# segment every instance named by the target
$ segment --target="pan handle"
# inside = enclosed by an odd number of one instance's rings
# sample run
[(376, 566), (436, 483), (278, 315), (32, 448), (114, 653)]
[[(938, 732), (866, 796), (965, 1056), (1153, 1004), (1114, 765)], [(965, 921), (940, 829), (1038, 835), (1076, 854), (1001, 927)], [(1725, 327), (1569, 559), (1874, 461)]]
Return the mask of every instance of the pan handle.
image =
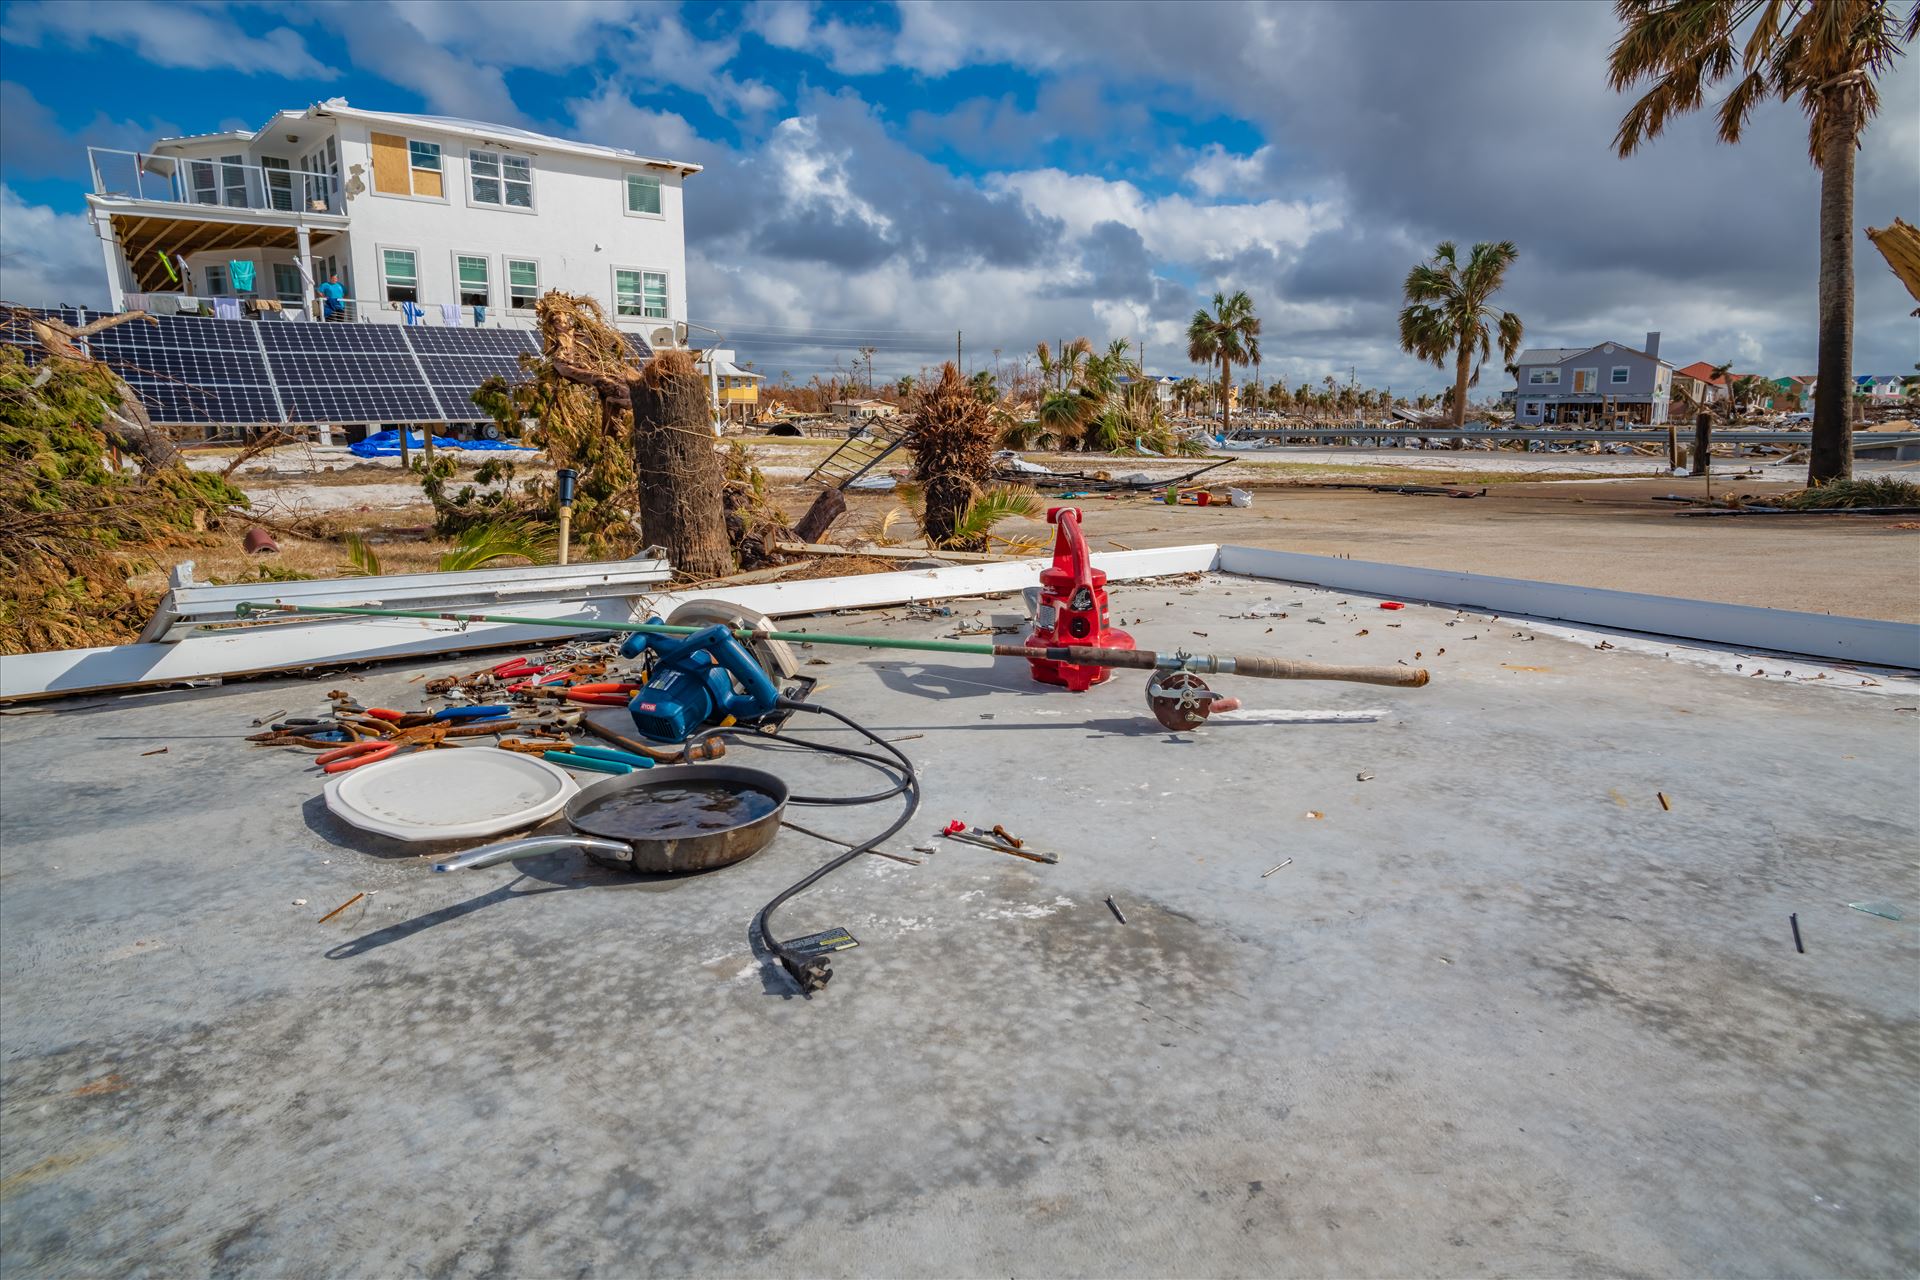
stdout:
[(632, 848), (624, 842), (566, 833), (559, 833), (504, 842), (473, 849), (433, 865), (434, 872), (445, 872), (486, 867), (505, 862), (516, 861), (563, 850), (576, 848), (602, 854), (624, 861), (632, 861)]

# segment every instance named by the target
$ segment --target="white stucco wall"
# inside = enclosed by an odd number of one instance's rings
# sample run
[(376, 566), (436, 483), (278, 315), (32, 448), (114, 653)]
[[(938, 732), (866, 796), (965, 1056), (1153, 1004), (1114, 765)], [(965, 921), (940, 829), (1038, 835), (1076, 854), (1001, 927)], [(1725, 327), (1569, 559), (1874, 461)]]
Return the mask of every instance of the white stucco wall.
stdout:
[[(417, 251), (422, 304), (456, 302), (455, 253), (484, 255), (489, 261), (490, 306), (504, 315), (507, 301), (506, 257), (531, 258), (539, 263), (541, 293), (554, 288), (596, 297), (613, 317), (614, 268), (655, 270), (667, 273), (669, 320), (687, 318), (682, 177), (678, 171), (542, 150), (514, 141), (503, 148), (533, 159), (533, 210), (472, 203), (467, 161), (468, 149), (500, 149), (450, 133), (410, 130), (404, 136), (441, 144), (444, 198), (391, 195), (374, 190), (370, 133), (399, 130), (346, 118), (337, 122), (349, 218), (352, 292), (366, 301), (380, 298), (380, 249), (391, 247)], [(629, 215), (625, 209), (625, 173), (641, 172), (661, 179), (660, 217)], [(623, 327), (644, 328), (665, 322), (619, 319)]]

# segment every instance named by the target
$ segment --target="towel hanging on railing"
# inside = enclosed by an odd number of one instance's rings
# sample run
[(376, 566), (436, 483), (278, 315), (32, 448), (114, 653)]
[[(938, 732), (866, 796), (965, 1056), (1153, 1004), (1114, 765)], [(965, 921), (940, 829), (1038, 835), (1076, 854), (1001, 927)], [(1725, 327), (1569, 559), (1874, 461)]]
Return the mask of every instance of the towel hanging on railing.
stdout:
[(473, 307), (475, 327), (479, 327), (484, 325), (486, 313), (486, 307), (482, 306)]
[(228, 262), (232, 286), (236, 292), (250, 292), (254, 291), (256, 264), (250, 260), (235, 259)]
[(237, 298), (231, 297), (217, 297), (212, 300), (215, 318), (238, 320), (242, 318), (241, 301)]
[(402, 301), (401, 306), (405, 324), (410, 325), (417, 325), (421, 323), (424, 316), (424, 311), (417, 303), (410, 301)]
[(452, 327), (457, 327), (460, 323), (460, 308), (458, 304), (448, 304), (442, 303), (439, 307), (442, 317), (443, 324)]

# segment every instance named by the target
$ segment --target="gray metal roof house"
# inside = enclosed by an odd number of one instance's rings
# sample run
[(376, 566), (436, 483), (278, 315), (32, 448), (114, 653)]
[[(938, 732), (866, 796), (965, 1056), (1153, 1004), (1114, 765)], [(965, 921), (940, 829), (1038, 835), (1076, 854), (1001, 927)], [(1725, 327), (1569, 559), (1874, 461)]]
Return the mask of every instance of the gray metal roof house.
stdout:
[(1650, 424), (1666, 422), (1674, 366), (1659, 358), (1659, 332), (1648, 332), (1643, 350), (1611, 342), (1580, 348), (1534, 348), (1523, 350), (1516, 362), (1516, 424), (1556, 424), (1621, 421)]

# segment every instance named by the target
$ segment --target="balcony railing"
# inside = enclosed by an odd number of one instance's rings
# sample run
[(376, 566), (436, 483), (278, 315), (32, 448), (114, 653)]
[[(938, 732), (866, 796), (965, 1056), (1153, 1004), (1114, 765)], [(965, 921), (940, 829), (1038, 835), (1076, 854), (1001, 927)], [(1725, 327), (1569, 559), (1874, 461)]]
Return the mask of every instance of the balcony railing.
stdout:
[(345, 213), (338, 182), (329, 174), (218, 159), (191, 159), (93, 147), (88, 148), (95, 194), (111, 198), (273, 212)]

